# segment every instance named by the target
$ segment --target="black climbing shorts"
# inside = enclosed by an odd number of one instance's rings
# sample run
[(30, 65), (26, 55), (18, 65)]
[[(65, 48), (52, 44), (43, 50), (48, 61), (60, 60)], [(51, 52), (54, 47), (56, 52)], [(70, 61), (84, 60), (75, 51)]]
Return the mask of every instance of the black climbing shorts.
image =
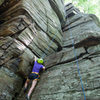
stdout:
[(31, 73), (28, 77), (28, 79), (33, 80), (38, 80), (39, 79), (39, 75), (34, 73)]

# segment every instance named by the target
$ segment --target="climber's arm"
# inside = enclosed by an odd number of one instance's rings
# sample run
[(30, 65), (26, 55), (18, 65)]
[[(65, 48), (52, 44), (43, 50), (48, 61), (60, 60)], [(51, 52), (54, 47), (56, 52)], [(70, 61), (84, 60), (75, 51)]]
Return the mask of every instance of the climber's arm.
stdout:
[(38, 60), (37, 59), (35, 55), (34, 61)]
[(45, 66), (43, 66), (43, 71), (45, 71)]

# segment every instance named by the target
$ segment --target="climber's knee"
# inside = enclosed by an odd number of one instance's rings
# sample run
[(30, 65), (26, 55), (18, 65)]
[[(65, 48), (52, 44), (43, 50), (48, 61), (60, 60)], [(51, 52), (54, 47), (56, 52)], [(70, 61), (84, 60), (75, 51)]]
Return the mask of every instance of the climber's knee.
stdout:
[(26, 83), (29, 83), (30, 79), (28, 79), (27, 78)]

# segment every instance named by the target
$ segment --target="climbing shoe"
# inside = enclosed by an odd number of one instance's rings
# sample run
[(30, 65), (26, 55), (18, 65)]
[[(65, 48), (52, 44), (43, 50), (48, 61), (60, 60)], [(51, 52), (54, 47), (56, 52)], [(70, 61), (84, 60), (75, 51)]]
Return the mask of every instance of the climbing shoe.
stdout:
[(27, 94), (26, 96), (26, 100), (30, 100), (29, 96)]

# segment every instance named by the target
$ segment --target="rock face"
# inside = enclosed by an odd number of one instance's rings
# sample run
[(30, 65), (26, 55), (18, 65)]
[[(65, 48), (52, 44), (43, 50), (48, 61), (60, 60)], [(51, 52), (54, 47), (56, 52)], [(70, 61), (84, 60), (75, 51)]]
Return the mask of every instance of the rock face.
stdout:
[(80, 78), (81, 77), (84, 88), (85, 94), (87, 99), (100, 99), (100, 55), (100, 24), (96, 16), (91, 14), (84, 14), (82, 13), (70, 3), (64, 7), (63, 0), (6, 0), (1, 0), (0, 3), (0, 61), (0, 100), (25, 100), (25, 96), (21, 90), (23, 86), (24, 81), (28, 74), (31, 72), (34, 55), (38, 57), (42, 57), (45, 61), (46, 71), (42, 74), (39, 82), (32, 95), (31, 100), (83, 100), (84, 96), (82, 90)]
[[(0, 84), (0, 100), (11, 100), (15, 99), (20, 92), (22, 88), (24, 79), (25, 79), (30, 72), (32, 68), (31, 62), (32, 62), (35, 54), (38, 57), (44, 57), (62, 49), (62, 36), (63, 38), (61, 26), (62, 24), (60, 21), (63, 17), (62, 22), (66, 21), (65, 20), (65, 13), (63, 8), (63, 12), (61, 12), (61, 9), (59, 9), (60, 14), (59, 18), (56, 13), (53, 9), (48, 0), (12, 0), (4, 0), (2, 1), (0, 0), (0, 48), (0, 80), (3, 80)], [(64, 8), (63, 2), (59, 1), (61, 3), (60, 7)], [(57, 8), (60, 8), (57, 1), (55, 1)], [(4, 89), (3, 85), (5, 85)]]

